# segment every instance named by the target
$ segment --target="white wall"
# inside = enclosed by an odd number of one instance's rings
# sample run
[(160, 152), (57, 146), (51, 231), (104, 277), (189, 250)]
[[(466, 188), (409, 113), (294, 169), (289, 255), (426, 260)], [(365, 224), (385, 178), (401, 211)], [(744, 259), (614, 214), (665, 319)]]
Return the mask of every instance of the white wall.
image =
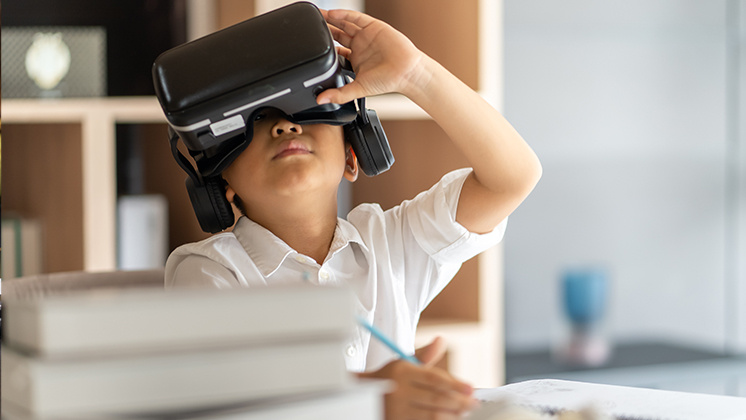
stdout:
[[(733, 211), (733, 183), (726, 182), (727, 125), (726, 92), (726, 0), (629, 0), (625, 2), (581, 0), (505, 0), (505, 114), (537, 152), (544, 166), (544, 176), (536, 190), (511, 218), (506, 238), (506, 340), (509, 351), (545, 347), (557, 339), (562, 327), (558, 285), (561, 271), (568, 266), (602, 263), (610, 270), (613, 287), (606, 327), (610, 335), (620, 340), (667, 339), (721, 350), (733, 336), (733, 326), (726, 321), (726, 313), (734, 314), (726, 280), (726, 241), (728, 229), (735, 229), (725, 210)], [(736, 212), (745, 220), (743, 207)]]
[[(746, 353), (746, 0), (731, 0), (728, 4), (730, 58), (729, 65), (729, 76), (737, 87), (731, 90), (731, 103), (732, 117), (730, 125), (730, 138), (733, 143), (731, 148), (733, 157), (731, 161), (731, 185), (733, 190), (737, 192), (733, 205), (733, 209), (736, 228), (733, 240), (736, 245), (731, 251), (733, 278), (735, 279), (732, 298), (736, 320), (731, 324), (736, 336), (733, 344), (736, 349), (742, 353)], [(746, 393), (746, 378), (741, 387)]]

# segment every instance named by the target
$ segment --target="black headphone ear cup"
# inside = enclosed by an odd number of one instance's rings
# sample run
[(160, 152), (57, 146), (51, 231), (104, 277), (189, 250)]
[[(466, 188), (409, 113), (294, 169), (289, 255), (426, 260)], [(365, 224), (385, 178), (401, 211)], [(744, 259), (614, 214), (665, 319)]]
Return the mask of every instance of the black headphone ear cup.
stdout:
[(363, 132), (373, 160), (377, 169), (377, 174), (387, 171), (393, 164), (395, 160), (385, 133), (381, 123), (375, 111), (370, 109), (363, 110), (367, 115), (368, 124), (364, 124), (363, 128)]
[(351, 123), (345, 126), (345, 137), (352, 147), (357, 157), (361, 170), (368, 176), (373, 176), (381, 173), (389, 169), (395, 161), (386, 136), (377, 114), (374, 110), (366, 109), (362, 111), (366, 113), (368, 123), (365, 123), (360, 115)]
[(220, 176), (204, 178), (202, 184), (196, 184), (191, 177), (187, 177), (185, 184), (193, 207), (199, 223), (203, 231), (211, 233), (216, 233), (224, 230), (233, 225), (235, 219), (234, 218), (232, 207), (225, 197), (224, 181)]
[(375, 165), (365, 143), (364, 136), (359, 123), (359, 117), (355, 121), (344, 126), (344, 132), (345, 138), (350, 144), (357, 158), (359, 167), (366, 175), (371, 176), (374, 171), (375, 173)]

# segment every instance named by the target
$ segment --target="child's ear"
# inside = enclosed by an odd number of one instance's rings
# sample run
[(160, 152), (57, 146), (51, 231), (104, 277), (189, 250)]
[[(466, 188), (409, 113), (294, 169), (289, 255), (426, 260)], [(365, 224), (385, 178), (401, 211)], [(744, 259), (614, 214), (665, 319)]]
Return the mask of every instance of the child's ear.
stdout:
[(225, 196), (227, 200), (229, 203), (233, 203), (236, 193), (229, 184), (228, 185), (226, 181), (225, 186)]
[(346, 150), (346, 162), (344, 176), (349, 182), (354, 182), (358, 176), (358, 172), (359, 168), (357, 158), (351, 146), (347, 145)]

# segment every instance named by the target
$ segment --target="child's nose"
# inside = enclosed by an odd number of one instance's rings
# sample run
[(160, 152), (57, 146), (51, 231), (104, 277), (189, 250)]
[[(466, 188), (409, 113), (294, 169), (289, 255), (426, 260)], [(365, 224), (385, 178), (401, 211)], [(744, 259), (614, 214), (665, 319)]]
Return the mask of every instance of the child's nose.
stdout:
[(287, 133), (300, 134), (302, 133), (302, 129), (300, 125), (291, 122), (284, 118), (280, 118), (277, 122), (272, 129), (272, 133), (273, 137), (278, 137), (282, 135)]

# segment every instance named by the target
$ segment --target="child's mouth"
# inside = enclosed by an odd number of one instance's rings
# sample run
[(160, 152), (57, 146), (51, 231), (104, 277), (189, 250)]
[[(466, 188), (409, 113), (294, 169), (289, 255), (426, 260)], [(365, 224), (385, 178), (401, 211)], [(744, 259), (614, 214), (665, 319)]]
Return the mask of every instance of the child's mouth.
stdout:
[(272, 158), (277, 159), (289, 156), (301, 154), (307, 154), (312, 153), (304, 145), (298, 142), (293, 141), (286, 143), (282, 146), (280, 151)]

